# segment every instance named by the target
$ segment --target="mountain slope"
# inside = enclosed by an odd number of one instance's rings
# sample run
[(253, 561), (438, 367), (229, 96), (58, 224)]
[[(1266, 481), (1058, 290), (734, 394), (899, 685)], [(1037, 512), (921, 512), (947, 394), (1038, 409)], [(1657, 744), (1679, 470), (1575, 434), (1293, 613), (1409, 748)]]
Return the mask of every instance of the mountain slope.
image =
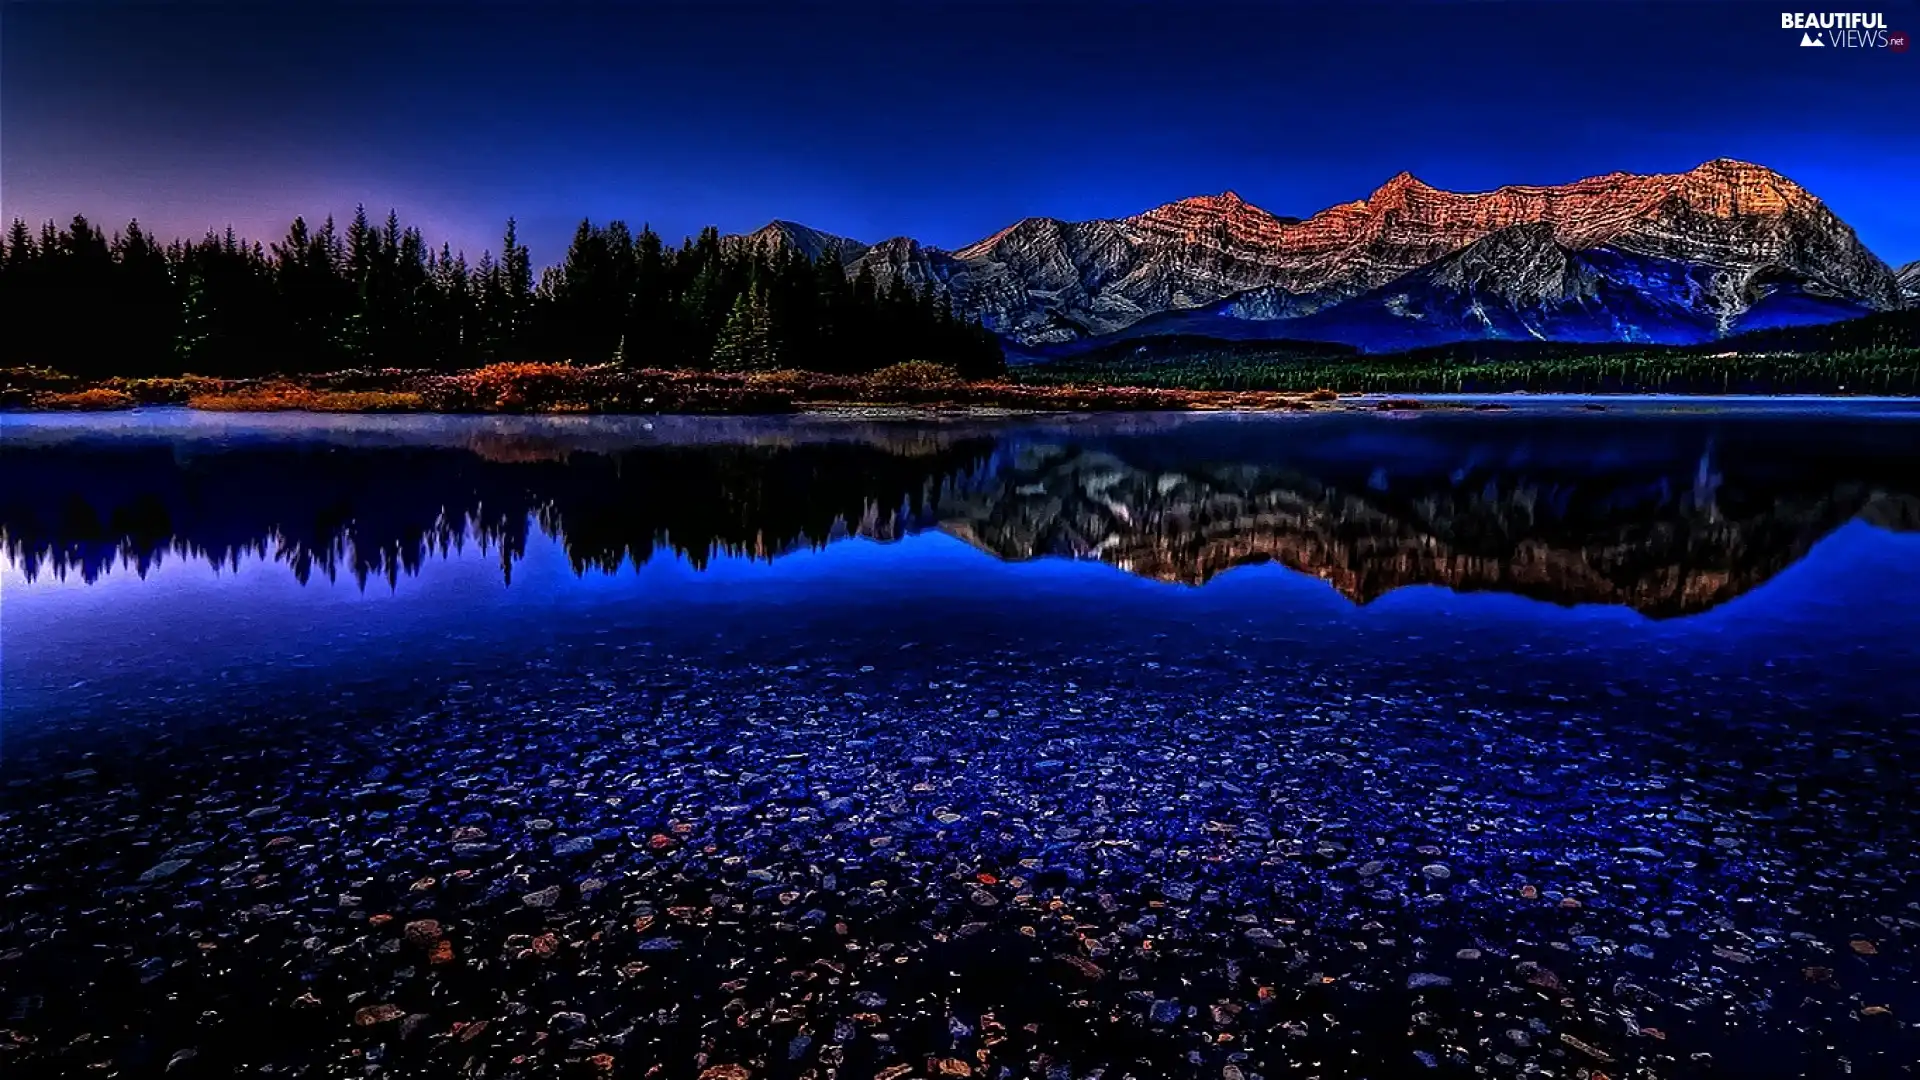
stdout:
[(861, 242), (821, 231), (792, 221), (776, 220), (752, 233), (723, 237), (723, 246), (734, 248), (743, 247), (761, 251), (776, 252), (794, 248), (810, 261), (818, 261), (823, 253), (831, 252), (844, 264), (857, 259), (867, 251), (869, 246)]
[(1706, 454), (1694, 460), (1691, 474), (1670, 467), (1596, 480), (1541, 466), (1553, 443), (1537, 439), (1525, 455), (1474, 454), (1465, 462), (1438, 456), (1400, 470), (1377, 461), (1379, 481), (1319, 466), (1307, 453), (1284, 467), (1239, 460), (1201, 468), (1170, 468), (1080, 446), (1039, 444), (1022, 447), (989, 482), (945, 495), (936, 510), (941, 530), (1007, 560), (1052, 556), (1103, 561), (1144, 577), (1197, 586), (1234, 567), (1272, 561), (1322, 580), (1361, 605), (1406, 586), (1441, 585), (1458, 592), (1500, 591), (1566, 604), (1619, 604), (1658, 618), (1706, 611), (1773, 579), (1833, 531), (1856, 517), (1893, 530), (1913, 527), (1920, 505), (1910, 486), (1887, 488), (1847, 479), (1771, 487), (1766, 498), (1749, 498)]
[(1114, 341), (1174, 335), (1199, 335), (1223, 341), (1320, 341), (1350, 344), (1371, 351), (1394, 351), (1462, 341), (1495, 340), (1693, 344), (1748, 330), (1829, 322), (1865, 315), (1871, 307), (1833, 295), (1789, 271), (1768, 268), (1749, 277), (1739, 292), (1729, 293), (1724, 271), (1703, 264), (1641, 255), (1603, 246), (1574, 251), (1555, 240), (1552, 225), (1542, 222), (1503, 229), (1378, 288), (1319, 310), (1284, 309), (1266, 289), (1204, 307), (1147, 317), (1115, 335), (1053, 348), (1052, 355), (1070, 355)]
[(1698, 343), (1745, 329), (1834, 321), (1867, 313), (1868, 307), (1829, 296), (1796, 275), (1780, 270), (1749, 278), (1740, 293), (1728, 295), (1723, 271), (1699, 263), (1649, 256), (1602, 245), (1577, 251), (1556, 242), (1552, 227), (1543, 222), (1504, 229), (1368, 293), (1309, 315), (1265, 324), (1275, 337), (1342, 342), (1373, 351), (1400, 350), (1457, 341), (1498, 339), (1586, 342)]
[[(1532, 244), (1544, 239), (1567, 254), (1604, 248), (1620, 264), (1608, 280), (1626, 287), (1625, 268), (1678, 264), (1660, 271), (1660, 288), (1684, 286), (1693, 314), (1706, 317), (1712, 333), (1904, 307), (1903, 283), (1818, 199), (1778, 173), (1756, 165), (1721, 158), (1680, 174), (1613, 173), (1558, 186), (1510, 186), (1479, 193), (1444, 192), (1402, 172), (1362, 199), (1330, 207), (1304, 220), (1274, 215), (1229, 192), (1183, 199), (1130, 217), (1077, 222), (1031, 217), (949, 254), (902, 237), (850, 255), (849, 273), (869, 268), (880, 282), (931, 283), (1009, 342), (1043, 351), (1123, 331), (1265, 337), (1266, 328), (1239, 333), (1215, 323), (1303, 318), (1379, 289), (1511, 228), (1535, 225)], [(1475, 290), (1505, 293), (1508, 268), (1494, 261), (1477, 272)], [(1511, 271), (1524, 279), (1534, 271), (1522, 264)]]
[[(1230, 195), (1191, 199), (1110, 224), (1125, 252), (1090, 266), (1065, 245), (1048, 245), (1046, 236), (1009, 231), (962, 251), (967, 260), (1021, 270), (1035, 264), (1053, 267), (1053, 280), (1031, 293), (1028, 306), (975, 305), (991, 326), (1027, 341), (1040, 313), (1059, 314), (1099, 334), (1139, 320), (1133, 313), (1190, 309), (1256, 290), (1273, 315), (1311, 311), (1379, 287), (1503, 229), (1527, 223), (1549, 226), (1555, 242), (1573, 251), (1604, 245), (1622, 253), (1712, 267), (1704, 303), (1725, 329), (1739, 321), (1758, 280), (1783, 271), (1824, 292), (1872, 310), (1901, 305), (1899, 282), (1820, 201), (1782, 176), (1759, 166), (1721, 159), (1682, 174), (1646, 176), (1618, 173), (1554, 187), (1507, 187), (1476, 195), (1440, 191), (1402, 172), (1363, 200), (1332, 207), (1302, 222), (1277, 218)], [(1081, 270), (1082, 293), (1053, 288), (1066, 274), (1064, 263)]]
[(1909, 305), (1920, 304), (1920, 259), (1905, 265), (1896, 274), (1905, 297)]

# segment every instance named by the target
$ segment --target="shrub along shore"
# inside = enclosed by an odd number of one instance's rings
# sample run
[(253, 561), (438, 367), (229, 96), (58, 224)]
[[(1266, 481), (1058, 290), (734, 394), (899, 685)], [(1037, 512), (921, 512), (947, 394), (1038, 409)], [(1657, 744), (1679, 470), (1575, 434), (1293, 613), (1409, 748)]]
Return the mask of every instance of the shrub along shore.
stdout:
[(1053, 411), (1094, 410), (1293, 409), (1353, 406), (1339, 395), (1449, 392), (1492, 395), (1503, 393), (1852, 394), (1920, 395), (1920, 308), (1827, 325), (1752, 332), (1700, 347), (1481, 341), (1392, 354), (1364, 354), (1349, 347), (1297, 342), (1233, 342), (1181, 337), (1117, 342), (1084, 354), (1001, 368), (919, 360), (847, 370), (669, 368), (627, 363), (498, 362), (461, 370), (391, 367), (237, 376), (100, 377), (42, 367), (0, 368), (0, 409), (91, 410), (170, 404), (209, 410), (408, 411), (476, 413), (778, 413), (812, 408), (865, 406)]
[(206, 411), (251, 411), (617, 414), (743, 414), (792, 412), (811, 408), (892, 407), (1053, 411), (1325, 408), (1338, 402), (1334, 392), (1225, 391), (1090, 385), (1041, 385), (1004, 380), (964, 380), (949, 366), (910, 361), (855, 376), (790, 370), (747, 373), (700, 372), (534, 363), (497, 364), (454, 374), (389, 369), (347, 371), (323, 375), (230, 379), (192, 375), (170, 378), (112, 378), (89, 382), (44, 369), (0, 369), (0, 407), (38, 411), (116, 410), (148, 405), (182, 405)]
[(1207, 378), (1175, 370), (1140, 378), (1083, 370), (1017, 369), (1018, 377), (968, 381), (943, 365), (910, 361), (862, 374), (833, 374), (796, 370), (737, 373), (538, 363), (501, 363), (457, 373), (386, 369), (240, 379), (200, 376), (84, 380), (42, 368), (0, 368), (0, 411), (106, 411), (163, 405), (227, 412), (562, 414), (776, 414), (811, 410), (875, 408), (1036, 412), (1113, 411), (1301, 411), (1319, 409), (1418, 409), (1443, 405), (1382, 395), (1442, 392), (1485, 394), (1488, 401), (1444, 407), (1505, 408), (1494, 399), (1503, 392), (1598, 394), (1617, 393), (1914, 393), (1904, 378), (1860, 378), (1857, 371), (1836, 372), (1827, 380), (1753, 380), (1750, 365), (1730, 364), (1731, 378), (1678, 384), (1622, 378), (1618, 359), (1595, 357), (1592, 377), (1554, 378), (1520, 363), (1476, 365), (1473, 378), (1407, 378), (1405, 370), (1326, 365), (1290, 372), (1287, 378)]

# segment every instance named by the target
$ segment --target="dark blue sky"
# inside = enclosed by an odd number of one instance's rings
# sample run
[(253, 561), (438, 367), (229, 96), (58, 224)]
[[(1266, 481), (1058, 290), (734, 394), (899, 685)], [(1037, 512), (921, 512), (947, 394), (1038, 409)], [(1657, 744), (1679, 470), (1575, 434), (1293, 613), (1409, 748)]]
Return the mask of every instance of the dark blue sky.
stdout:
[[(710, 223), (736, 232), (782, 216), (869, 241), (903, 233), (955, 248), (1027, 215), (1118, 217), (1189, 194), (1231, 189), (1277, 213), (1303, 215), (1365, 194), (1401, 168), (1452, 190), (1566, 181), (1605, 171), (1678, 171), (1718, 156), (1740, 157), (1776, 167), (1822, 197), (1892, 264), (1920, 256), (1920, 52), (1800, 48), (1773, 3), (1629, 3), (1207, 4), (1193, 2), (781, 4), (713, 1), (673, 5), (331, 4), (8, 4), (0, 31), (0, 214), (37, 221), (82, 212), (117, 224), (132, 216), (168, 235), (231, 222), (250, 236), (276, 237), (292, 215), (389, 208), (476, 256), (515, 213), (539, 263), (556, 258), (580, 217), (649, 222), (672, 239)], [(1920, 1), (1873, 0), (1894, 29), (1920, 30)]]

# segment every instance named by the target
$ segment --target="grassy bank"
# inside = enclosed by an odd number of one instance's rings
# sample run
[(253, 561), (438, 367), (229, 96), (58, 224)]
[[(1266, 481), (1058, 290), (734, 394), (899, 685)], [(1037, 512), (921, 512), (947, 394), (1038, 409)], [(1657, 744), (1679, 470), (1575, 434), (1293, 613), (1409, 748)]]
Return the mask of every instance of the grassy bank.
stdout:
[(1346, 346), (1289, 341), (1230, 341), (1193, 336), (1148, 338), (1110, 343), (1073, 355), (1021, 366), (1017, 377), (1037, 385), (1123, 385), (1218, 390), (1304, 391), (1326, 386), (1347, 393), (1490, 393), (1863, 394), (1920, 395), (1920, 311), (1900, 311), (1831, 324), (1750, 332), (1701, 345), (1663, 346), (1628, 343), (1568, 343), (1525, 341), (1480, 341), (1387, 354), (1365, 354)]
[(1212, 390), (1301, 392), (1325, 386), (1349, 393), (1502, 393), (1847, 394), (1920, 395), (1920, 350), (1856, 350), (1811, 356), (1793, 354), (1693, 356), (1656, 353), (1597, 354), (1546, 359), (1457, 358), (1409, 355), (1332, 359), (1238, 350), (1222, 353), (1202, 352), (1170, 361), (1150, 364), (1116, 359), (1074, 360), (1023, 369), (1019, 378), (1034, 385), (1062, 386), (1115, 384)]
[(170, 403), (208, 411), (416, 412), (477, 413), (649, 413), (736, 414), (789, 412), (814, 407), (880, 407), (975, 408), (1044, 411), (1237, 409), (1306, 409), (1328, 405), (1335, 395), (962, 380), (950, 368), (910, 362), (863, 375), (833, 375), (796, 371), (731, 374), (544, 364), (502, 364), (454, 374), (383, 370), (249, 380), (224, 380), (190, 376), (176, 379), (114, 379), (90, 384), (47, 369), (0, 369), (0, 406), (36, 410), (108, 410)]
[(0, 407), (45, 410), (99, 410), (172, 403), (212, 411), (536, 413), (775, 413), (830, 406), (889, 406), (1049, 411), (1241, 409), (1299, 409), (1334, 406), (1337, 394), (1466, 393), (1580, 393), (1920, 395), (1920, 311), (1901, 311), (1829, 325), (1754, 332), (1695, 347), (1510, 341), (1476, 342), (1389, 354), (1366, 354), (1338, 344), (1161, 337), (1114, 342), (1077, 354), (1019, 366), (1007, 378), (965, 381), (950, 366), (906, 362), (856, 376), (793, 370), (733, 373), (540, 363), (503, 363), (457, 372), (380, 369), (246, 379), (200, 377), (83, 379), (43, 368), (0, 369)]

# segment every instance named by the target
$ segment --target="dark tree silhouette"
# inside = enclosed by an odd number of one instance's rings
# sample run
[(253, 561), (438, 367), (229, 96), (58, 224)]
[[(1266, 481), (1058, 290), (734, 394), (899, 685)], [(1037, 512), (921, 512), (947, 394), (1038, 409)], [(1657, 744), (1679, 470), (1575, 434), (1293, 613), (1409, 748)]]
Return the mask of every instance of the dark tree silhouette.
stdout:
[(581, 221), (563, 261), (536, 274), (515, 222), (508, 220), (499, 255), (484, 252), (475, 264), (443, 244), (437, 252), (391, 211), (377, 225), (362, 206), (343, 231), (296, 217), (280, 240), (264, 247), (227, 231), (162, 247), (135, 221), (111, 237), (83, 217), (33, 230), (17, 219), (0, 239), (0, 309), (8, 364), (45, 366), (84, 378), (194, 374), (236, 377), (327, 372), (356, 367), (456, 370), (498, 361), (616, 362), (637, 367), (756, 370), (774, 366), (852, 374), (911, 359), (941, 363), (972, 377), (995, 376), (1006, 370), (998, 341), (980, 326), (955, 317), (944, 289), (893, 282), (883, 289), (864, 263), (852, 275), (832, 251), (812, 261), (796, 250), (727, 244), (713, 227), (671, 248), (651, 228)]

